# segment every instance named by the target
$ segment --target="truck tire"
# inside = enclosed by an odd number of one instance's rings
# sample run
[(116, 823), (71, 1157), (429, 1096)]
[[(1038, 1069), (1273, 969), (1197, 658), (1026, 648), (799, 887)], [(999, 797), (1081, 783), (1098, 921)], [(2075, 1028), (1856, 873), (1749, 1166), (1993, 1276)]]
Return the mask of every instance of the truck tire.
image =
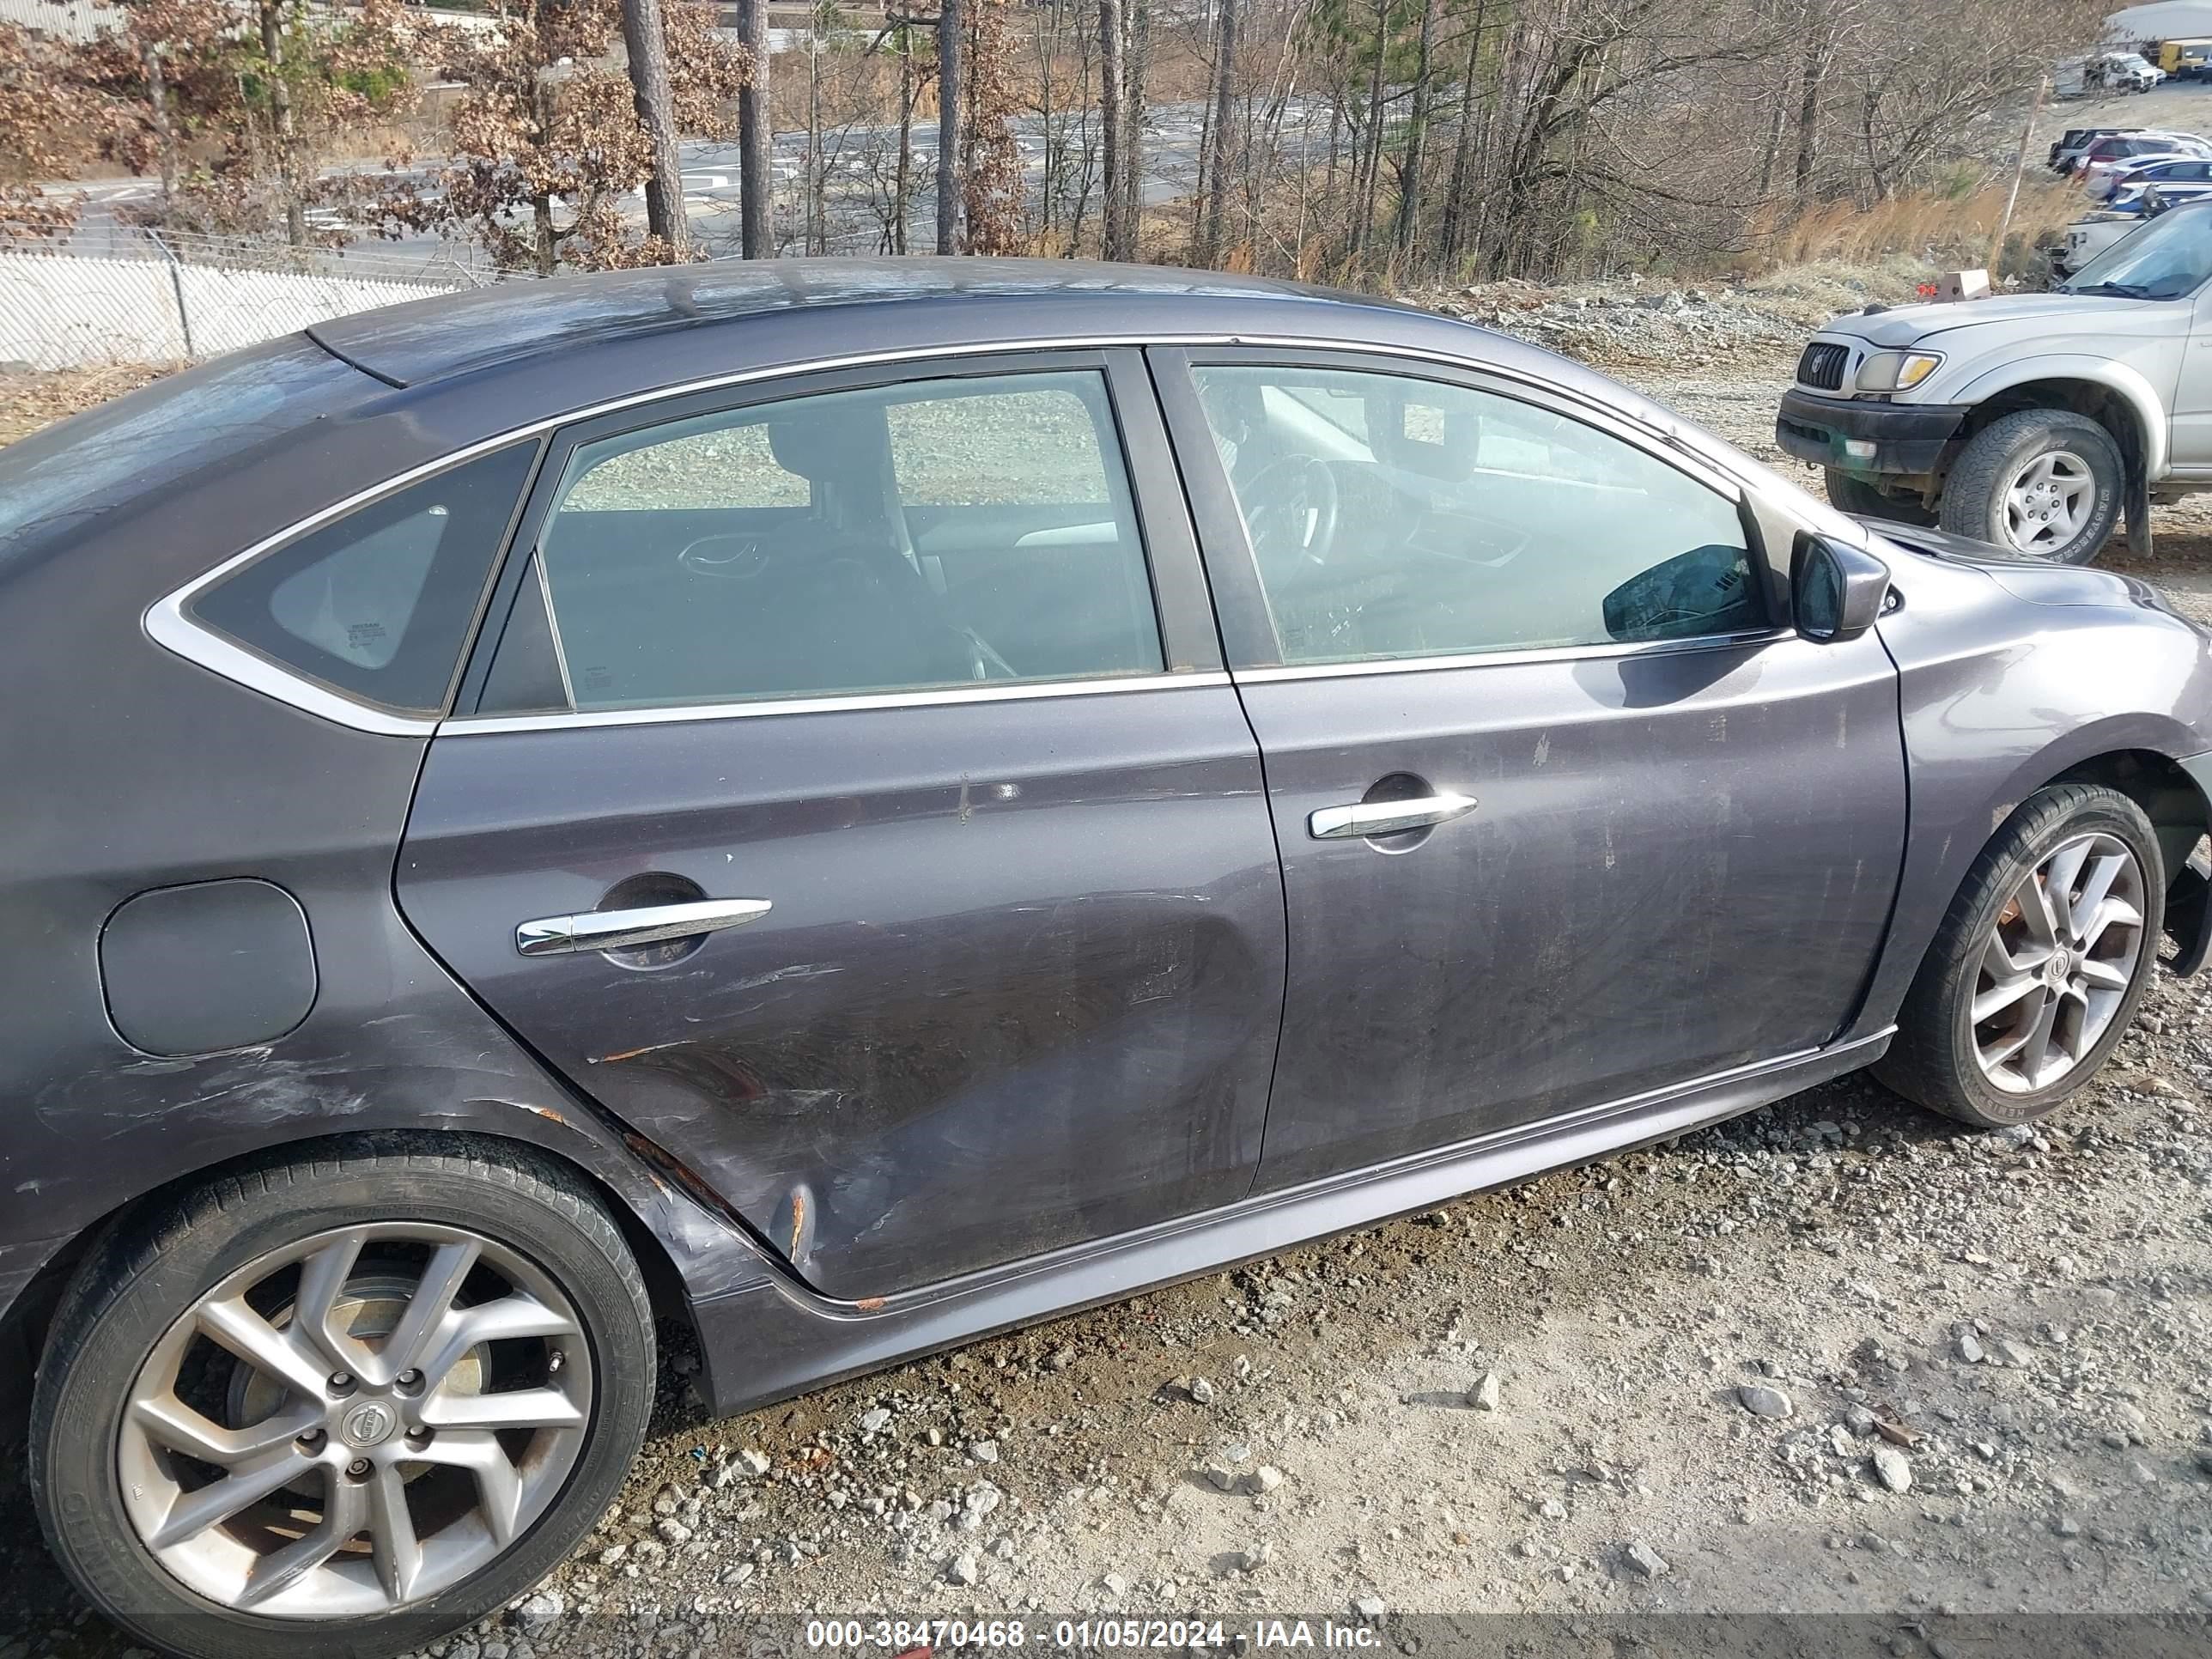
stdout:
[(1981, 430), (1962, 448), (1945, 484), (1938, 521), (1946, 531), (1995, 544), (2018, 556), (2071, 565), (2087, 564), (2098, 556), (2118, 524), (2125, 489), (2125, 464), (2112, 434), (2095, 420), (2069, 411), (2030, 409), (2002, 416)]
[(1872, 483), (1842, 470), (1832, 467), (1824, 469), (1826, 494), (1831, 503), (1841, 511), (1859, 516), (1923, 526), (1934, 526), (1936, 517), (1918, 501), (1889, 495)]

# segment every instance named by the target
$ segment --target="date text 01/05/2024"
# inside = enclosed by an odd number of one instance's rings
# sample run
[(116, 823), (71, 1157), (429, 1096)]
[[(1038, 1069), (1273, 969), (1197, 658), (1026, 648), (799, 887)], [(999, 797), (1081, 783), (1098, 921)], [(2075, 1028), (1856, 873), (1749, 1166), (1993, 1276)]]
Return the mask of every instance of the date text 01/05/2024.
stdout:
[(1036, 1621), (1005, 1619), (887, 1620), (853, 1619), (808, 1620), (805, 1644), (813, 1650), (878, 1651), (908, 1659), (934, 1653), (988, 1654), (1033, 1649), (1048, 1650), (1190, 1650), (1265, 1649), (1366, 1650), (1380, 1646), (1382, 1633), (1370, 1624), (1346, 1624), (1329, 1618), (1218, 1620), (1118, 1618), (1110, 1616)]

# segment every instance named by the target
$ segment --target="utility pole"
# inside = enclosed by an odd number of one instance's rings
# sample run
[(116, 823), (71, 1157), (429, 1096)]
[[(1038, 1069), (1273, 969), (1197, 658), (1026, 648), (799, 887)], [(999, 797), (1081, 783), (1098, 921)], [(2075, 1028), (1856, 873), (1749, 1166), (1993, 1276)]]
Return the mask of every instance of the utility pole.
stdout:
[(775, 254), (772, 165), (774, 142), (769, 100), (770, 79), (767, 0), (738, 0), (739, 33), (749, 58), (747, 76), (739, 90), (741, 254), (747, 259), (772, 258)]
[(666, 40), (659, 0), (622, 0), (623, 37), (636, 112), (652, 149), (652, 170), (644, 187), (648, 232), (669, 244), (680, 260), (689, 249), (688, 225), (674, 118)]
[(1985, 264), (1993, 286), (1996, 283), (2004, 240), (2016, 204), (2033, 131), (2051, 83), (2047, 75), (2039, 79), (2028, 116), (2023, 126), (2005, 206), (1990, 243)]

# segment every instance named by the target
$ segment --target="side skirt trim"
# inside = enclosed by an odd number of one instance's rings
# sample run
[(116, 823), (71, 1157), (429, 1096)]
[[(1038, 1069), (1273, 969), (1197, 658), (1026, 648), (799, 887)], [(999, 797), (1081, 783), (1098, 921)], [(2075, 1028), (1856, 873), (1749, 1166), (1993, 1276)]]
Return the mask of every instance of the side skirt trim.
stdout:
[(1664, 1139), (1739, 1115), (1875, 1062), (1888, 1048), (1893, 1027), (1853, 1041), (1767, 1061), (1407, 1158), (1370, 1170), (1260, 1195), (1210, 1212), (888, 1299), (845, 1303), (817, 1296), (784, 1275), (695, 1305), (708, 1395), (718, 1414), (739, 1413), (846, 1377), (1048, 1317), (1059, 1316), (1482, 1191)]

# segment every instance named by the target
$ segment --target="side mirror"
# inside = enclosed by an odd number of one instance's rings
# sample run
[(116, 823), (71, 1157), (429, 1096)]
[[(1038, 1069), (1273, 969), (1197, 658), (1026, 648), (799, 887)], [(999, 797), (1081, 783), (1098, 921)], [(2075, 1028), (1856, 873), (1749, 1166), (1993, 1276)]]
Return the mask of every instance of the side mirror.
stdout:
[(1873, 555), (1842, 541), (1808, 533), (1799, 538), (1792, 572), (1793, 609), (1796, 630), (1804, 639), (1820, 643), (1853, 639), (1869, 631), (1881, 614), (1890, 587), (1888, 567)]

